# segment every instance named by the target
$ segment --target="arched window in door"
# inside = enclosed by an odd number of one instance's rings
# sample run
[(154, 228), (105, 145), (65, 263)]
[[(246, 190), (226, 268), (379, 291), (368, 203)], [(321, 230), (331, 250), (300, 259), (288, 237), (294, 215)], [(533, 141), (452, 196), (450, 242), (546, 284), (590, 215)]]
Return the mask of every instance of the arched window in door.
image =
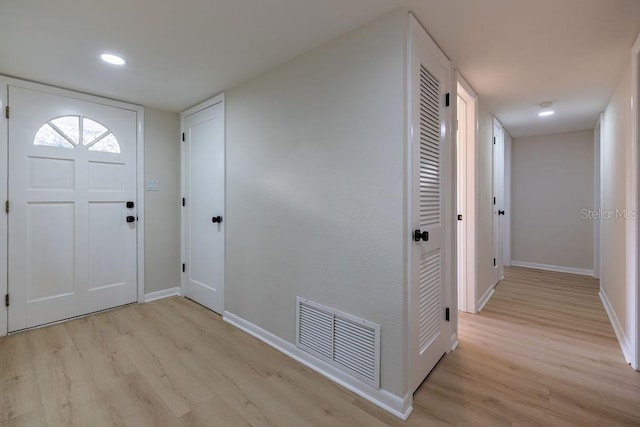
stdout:
[(96, 121), (86, 117), (72, 115), (55, 118), (42, 125), (36, 134), (33, 143), (34, 145), (65, 148), (73, 148), (83, 147), (91, 151), (120, 154), (121, 153), (120, 146), (117, 139), (109, 129)]

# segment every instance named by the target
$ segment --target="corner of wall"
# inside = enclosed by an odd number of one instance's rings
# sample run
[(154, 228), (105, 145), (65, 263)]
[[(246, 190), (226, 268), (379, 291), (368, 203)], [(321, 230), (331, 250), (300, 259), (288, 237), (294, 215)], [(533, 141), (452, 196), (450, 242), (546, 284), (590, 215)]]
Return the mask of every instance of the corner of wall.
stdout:
[(180, 197), (180, 171), (179, 114), (150, 108), (145, 108), (144, 139), (144, 168), (143, 184), (146, 179), (159, 179), (159, 191), (144, 191), (145, 210), (144, 215), (145, 243), (145, 284), (144, 295), (153, 294), (158, 291), (171, 290), (180, 282), (180, 209), (178, 201)]

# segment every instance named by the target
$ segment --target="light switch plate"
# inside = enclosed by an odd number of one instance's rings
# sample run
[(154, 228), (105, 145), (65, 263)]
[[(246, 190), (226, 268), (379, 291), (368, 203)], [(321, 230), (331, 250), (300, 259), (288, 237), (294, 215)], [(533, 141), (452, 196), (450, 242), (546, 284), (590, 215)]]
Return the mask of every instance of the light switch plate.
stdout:
[(147, 179), (146, 182), (146, 191), (159, 191), (159, 180), (157, 179)]

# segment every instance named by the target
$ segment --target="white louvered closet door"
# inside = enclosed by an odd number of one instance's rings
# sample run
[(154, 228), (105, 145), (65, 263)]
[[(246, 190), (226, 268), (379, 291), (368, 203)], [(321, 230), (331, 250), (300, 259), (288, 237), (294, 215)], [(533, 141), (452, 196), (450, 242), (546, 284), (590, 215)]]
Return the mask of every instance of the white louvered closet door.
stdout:
[(447, 133), (446, 106), (445, 101), (448, 90), (449, 64), (419, 25), (413, 25), (412, 35), (411, 80), (412, 158), (413, 235), (412, 256), (412, 310), (413, 352), (412, 375), (413, 389), (416, 390), (446, 351), (445, 316), (445, 291), (448, 278), (446, 272), (447, 259), (446, 236), (447, 225), (445, 203), (448, 199), (449, 185), (449, 137)]

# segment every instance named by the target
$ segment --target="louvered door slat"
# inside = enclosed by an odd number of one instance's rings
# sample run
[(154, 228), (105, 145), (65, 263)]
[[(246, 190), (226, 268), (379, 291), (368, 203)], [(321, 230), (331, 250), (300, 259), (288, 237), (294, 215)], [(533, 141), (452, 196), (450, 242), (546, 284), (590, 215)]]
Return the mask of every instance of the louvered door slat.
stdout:
[(441, 308), (440, 305), (440, 289), (441, 285), (440, 268), (441, 262), (440, 249), (422, 256), (420, 264), (419, 285), (419, 341), (420, 351), (424, 351), (437, 335), (439, 332)]
[(428, 200), (427, 204), (421, 203), (420, 214), (420, 228), (427, 230), (431, 227), (439, 227), (441, 222), (440, 151), (439, 114), (440, 102), (439, 94), (440, 90), (440, 81), (421, 65), (420, 74), (421, 83), (420, 88), (420, 108), (422, 112), (420, 116), (420, 200)]

